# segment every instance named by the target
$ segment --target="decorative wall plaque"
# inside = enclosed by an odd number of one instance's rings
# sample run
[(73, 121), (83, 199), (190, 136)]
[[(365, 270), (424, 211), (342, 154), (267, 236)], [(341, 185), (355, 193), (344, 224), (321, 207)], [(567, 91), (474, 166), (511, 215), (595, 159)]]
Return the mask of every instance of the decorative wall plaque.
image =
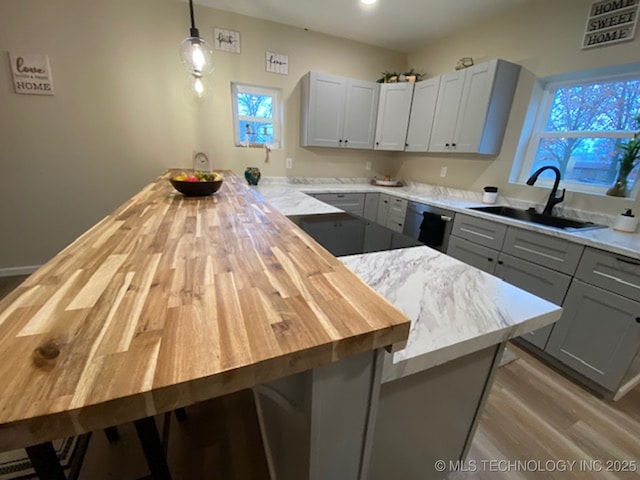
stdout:
[(586, 25), (585, 32), (582, 44), (582, 49), (587, 49), (600, 46), (608, 45), (630, 40), (634, 39), (640, 4), (640, 0), (597, 0), (592, 3)]
[(48, 56), (43, 54), (23, 54), (9, 53), (9, 57), (14, 84), (15, 92), (19, 94), (44, 95), (54, 95), (54, 91), (51, 73)]
[(289, 64), (288, 56), (283, 54), (279, 54), (272, 52), (266, 51), (266, 71), (268, 72), (280, 74), (284, 75), (288, 75), (288, 62)]
[(215, 49), (229, 52), (233, 53), (240, 54), (241, 48), (240, 36), (240, 32), (218, 28), (216, 27), (214, 30), (214, 39)]

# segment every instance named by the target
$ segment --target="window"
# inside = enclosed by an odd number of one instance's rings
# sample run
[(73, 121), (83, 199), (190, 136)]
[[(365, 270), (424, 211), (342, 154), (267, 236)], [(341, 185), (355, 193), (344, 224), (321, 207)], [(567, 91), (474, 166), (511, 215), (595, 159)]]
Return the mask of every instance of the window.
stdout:
[(281, 131), (281, 121), (282, 115), (281, 94), (279, 89), (232, 83), (232, 96), (234, 120), (235, 145), (245, 147), (259, 147), (280, 148), (282, 140)]
[[(637, 129), (635, 119), (640, 112), (640, 67), (634, 64), (633, 69), (627, 67), (624, 74), (610, 75), (583, 75), (579, 78), (553, 80), (541, 83), (542, 92), (539, 100), (533, 125), (526, 138), (521, 139), (521, 163), (514, 166), (511, 179), (523, 184), (531, 174), (540, 167), (550, 165), (558, 167), (562, 177), (562, 186), (568, 190), (603, 195), (616, 179), (618, 165), (617, 158), (621, 152), (617, 147), (624, 141), (631, 138)], [(544, 185), (553, 183), (554, 175), (550, 170), (541, 175), (537, 184)], [(632, 186), (638, 176), (638, 167), (628, 176)]]

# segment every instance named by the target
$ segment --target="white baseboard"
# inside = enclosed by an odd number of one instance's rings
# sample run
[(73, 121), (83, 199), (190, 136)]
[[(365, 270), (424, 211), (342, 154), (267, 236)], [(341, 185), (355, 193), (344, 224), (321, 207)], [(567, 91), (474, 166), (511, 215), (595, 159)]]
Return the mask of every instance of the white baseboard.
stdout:
[(0, 268), (0, 277), (6, 277), (15, 276), (28, 275), (36, 271), (42, 265), (32, 265), (34, 266), (11, 267), (4, 268)]

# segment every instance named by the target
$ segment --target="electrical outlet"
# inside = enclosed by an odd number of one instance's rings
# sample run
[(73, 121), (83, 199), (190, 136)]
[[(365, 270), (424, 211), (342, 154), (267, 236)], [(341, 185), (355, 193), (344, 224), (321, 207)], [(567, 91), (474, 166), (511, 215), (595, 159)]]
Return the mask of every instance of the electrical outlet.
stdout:
[(447, 167), (442, 165), (440, 173), (440, 177), (444, 177), (443, 178), (447, 176)]
[(286, 160), (286, 167), (287, 169), (291, 169), (292, 168), (293, 160), (292, 158), (287, 157)]
[(372, 168), (372, 162), (370, 161), (366, 161), (365, 166), (365, 170), (366, 170), (370, 171)]

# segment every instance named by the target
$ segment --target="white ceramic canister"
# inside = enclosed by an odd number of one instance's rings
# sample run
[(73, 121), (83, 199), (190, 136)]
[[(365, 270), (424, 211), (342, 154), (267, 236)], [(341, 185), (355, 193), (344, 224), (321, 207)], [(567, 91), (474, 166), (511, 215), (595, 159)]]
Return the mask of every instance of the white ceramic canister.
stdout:
[(632, 213), (631, 209), (627, 209), (624, 213), (617, 216), (614, 222), (613, 228), (618, 231), (630, 233), (634, 233), (638, 226), (638, 218)]
[(483, 195), (482, 199), (482, 203), (487, 204), (493, 204), (496, 202), (498, 193), (498, 188), (494, 186), (485, 186)]

